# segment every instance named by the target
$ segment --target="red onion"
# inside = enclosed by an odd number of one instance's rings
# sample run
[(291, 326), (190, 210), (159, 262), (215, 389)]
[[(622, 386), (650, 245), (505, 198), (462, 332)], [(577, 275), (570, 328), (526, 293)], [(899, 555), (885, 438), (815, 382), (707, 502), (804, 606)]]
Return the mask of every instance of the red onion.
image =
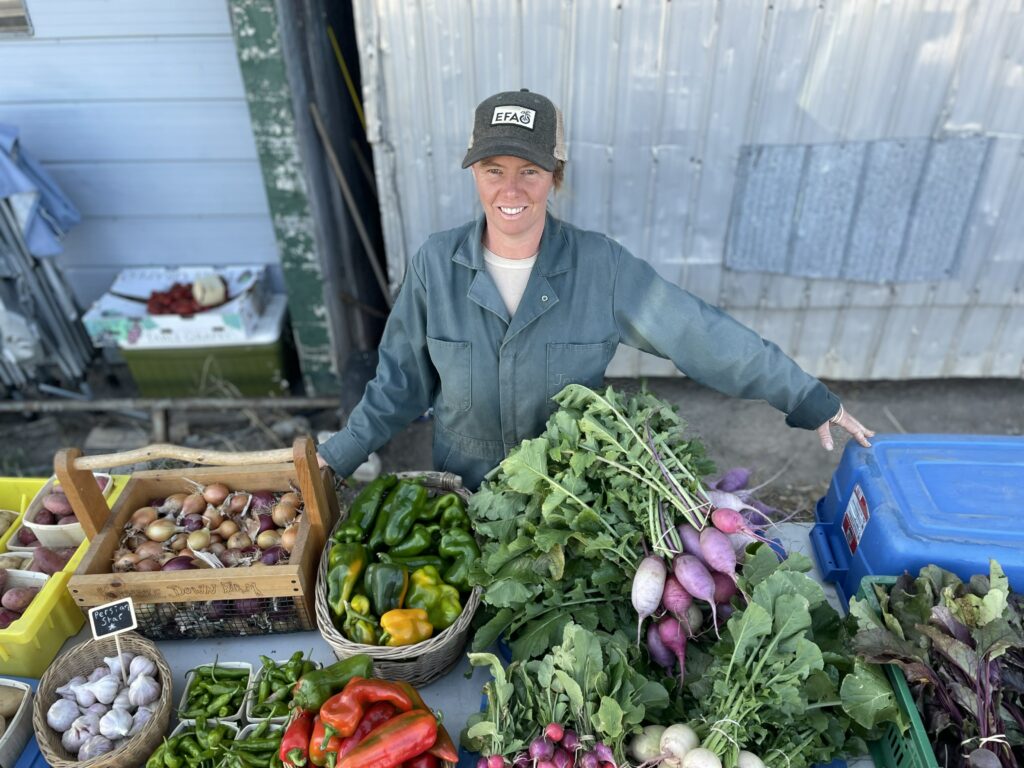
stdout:
[(179, 556), (171, 559), (165, 563), (162, 570), (169, 571), (197, 569), (193, 562), (192, 558)]
[(261, 599), (257, 598), (246, 598), (233, 601), (231, 601), (236, 614), (245, 617), (250, 616), (260, 612), (262, 609)]
[(182, 525), (187, 532), (193, 532), (205, 527), (206, 519), (200, 514), (189, 514), (184, 517), (182, 521)]
[(275, 496), (273, 491), (265, 490), (260, 490), (252, 493), (251, 509), (257, 512), (269, 512), (273, 506)]
[(273, 546), (264, 551), (260, 561), (266, 565), (274, 565), (287, 556), (287, 552), (280, 546)]
[(271, 515), (266, 513), (261, 513), (259, 516), (259, 529), (256, 534), (261, 533), (267, 530), (272, 530), (277, 528)]
[(217, 556), (225, 567), (234, 567), (239, 564), (241, 557), (241, 549), (226, 549)]

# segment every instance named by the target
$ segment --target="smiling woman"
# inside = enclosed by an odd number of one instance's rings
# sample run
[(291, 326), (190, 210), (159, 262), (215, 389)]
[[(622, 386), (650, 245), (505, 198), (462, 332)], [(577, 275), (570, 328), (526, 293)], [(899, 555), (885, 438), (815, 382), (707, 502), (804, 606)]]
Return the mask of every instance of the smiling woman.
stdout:
[(598, 387), (619, 342), (669, 359), (686, 375), (727, 395), (765, 400), (787, 415), (789, 425), (818, 430), (822, 445), (831, 450), (830, 419), (865, 443), (872, 434), (841, 407), (838, 398), (779, 349), (720, 310), (668, 282), (610, 238), (560, 221), (547, 212), (548, 198), (559, 188), (567, 158), (561, 112), (545, 96), (523, 90), (495, 94), (479, 104), (463, 167), (471, 169), (484, 214), (474, 222), (431, 236), (412, 260), (382, 339), (377, 372), (344, 428), (319, 448), (321, 460), (346, 477), (369, 455), (427, 409), (433, 407), (435, 468), (458, 473), (471, 490), (519, 443), (540, 433), (554, 405), (550, 398), (570, 382)]

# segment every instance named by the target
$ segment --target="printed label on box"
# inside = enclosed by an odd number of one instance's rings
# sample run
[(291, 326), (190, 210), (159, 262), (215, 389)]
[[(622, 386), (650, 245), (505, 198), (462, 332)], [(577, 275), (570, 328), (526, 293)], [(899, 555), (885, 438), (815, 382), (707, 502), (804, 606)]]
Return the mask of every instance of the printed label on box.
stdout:
[(843, 518), (842, 527), (851, 554), (855, 554), (863, 537), (866, 526), (870, 518), (870, 512), (864, 495), (859, 484), (855, 484)]

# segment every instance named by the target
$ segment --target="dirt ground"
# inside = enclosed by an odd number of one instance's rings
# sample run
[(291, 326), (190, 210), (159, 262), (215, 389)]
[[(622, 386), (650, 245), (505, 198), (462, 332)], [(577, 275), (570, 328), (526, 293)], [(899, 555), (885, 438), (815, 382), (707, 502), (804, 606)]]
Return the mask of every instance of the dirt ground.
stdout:
[[(755, 484), (774, 478), (759, 494), (764, 501), (787, 512), (798, 513), (794, 519), (811, 519), (814, 502), (823, 495), (846, 441), (838, 438), (833, 453), (821, 448), (814, 433), (786, 427), (783, 415), (764, 403), (731, 399), (684, 379), (648, 379), (647, 386), (658, 395), (677, 404), (692, 433), (700, 437), (720, 469), (741, 466), (753, 469)], [(1024, 435), (1024, 383), (1018, 380), (939, 380), (927, 381), (853, 383), (829, 382), (849, 410), (878, 433), (936, 433)], [(109, 452), (149, 443), (149, 422), (134, 414), (74, 414), (34, 416), (0, 415), (0, 476), (42, 476), (51, 474), (53, 453), (62, 446), (84, 446), (87, 453)], [(170, 419), (171, 441), (181, 444), (230, 450), (254, 450), (288, 445), (296, 433), (338, 429), (340, 419), (334, 411), (243, 411), (228, 406), (219, 412), (172, 413)], [(379, 452), (385, 471), (429, 468), (431, 429), (429, 419), (413, 423)], [(640, 387), (640, 380), (610, 380), (616, 387)]]

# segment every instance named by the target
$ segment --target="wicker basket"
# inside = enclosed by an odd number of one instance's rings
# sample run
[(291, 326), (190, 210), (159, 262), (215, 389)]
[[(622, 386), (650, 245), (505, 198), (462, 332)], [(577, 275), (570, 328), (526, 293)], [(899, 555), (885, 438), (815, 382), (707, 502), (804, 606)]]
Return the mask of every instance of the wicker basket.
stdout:
[(53, 662), (42, 677), (34, 700), (32, 722), (39, 749), (49, 765), (55, 768), (130, 768), (141, 765), (159, 745), (167, 729), (172, 706), (172, 672), (155, 644), (140, 635), (130, 632), (119, 635), (121, 651), (145, 655), (157, 664), (161, 695), (155, 703), (153, 717), (135, 736), (122, 741), (114, 751), (86, 761), (79, 761), (63, 747), (60, 735), (51, 729), (46, 722), (46, 714), (50, 707), (59, 697), (55, 690), (77, 675), (87, 676), (97, 667), (103, 665), (103, 658), (117, 655), (114, 636), (88, 641), (67, 651)]
[[(340, 660), (359, 654), (367, 654), (373, 659), (375, 675), (384, 679), (403, 680), (417, 687), (428, 684), (444, 675), (457, 663), (468, 638), (469, 625), (480, 603), (482, 591), (479, 587), (473, 589), (456, 622), (440, 633), (422, 642), (407, 646), (393, 647), (357, 644), (344, 637), (333, 624), (328, 606), (326, 579), (331, 545), (330, 540), (321, 555), (315, 594), (315, 606), (318, 626), (322, 635)], [(396, 473), (399, 478), (422, 478), (424, 486), (429, 490), (442, 492), (455, 491), (468, 502), (471, 494), (461, 486), (461, 478), (451, 473), (427, 472)], [(347, 508), (339, 520), (338, 525), (345, 519)]]

